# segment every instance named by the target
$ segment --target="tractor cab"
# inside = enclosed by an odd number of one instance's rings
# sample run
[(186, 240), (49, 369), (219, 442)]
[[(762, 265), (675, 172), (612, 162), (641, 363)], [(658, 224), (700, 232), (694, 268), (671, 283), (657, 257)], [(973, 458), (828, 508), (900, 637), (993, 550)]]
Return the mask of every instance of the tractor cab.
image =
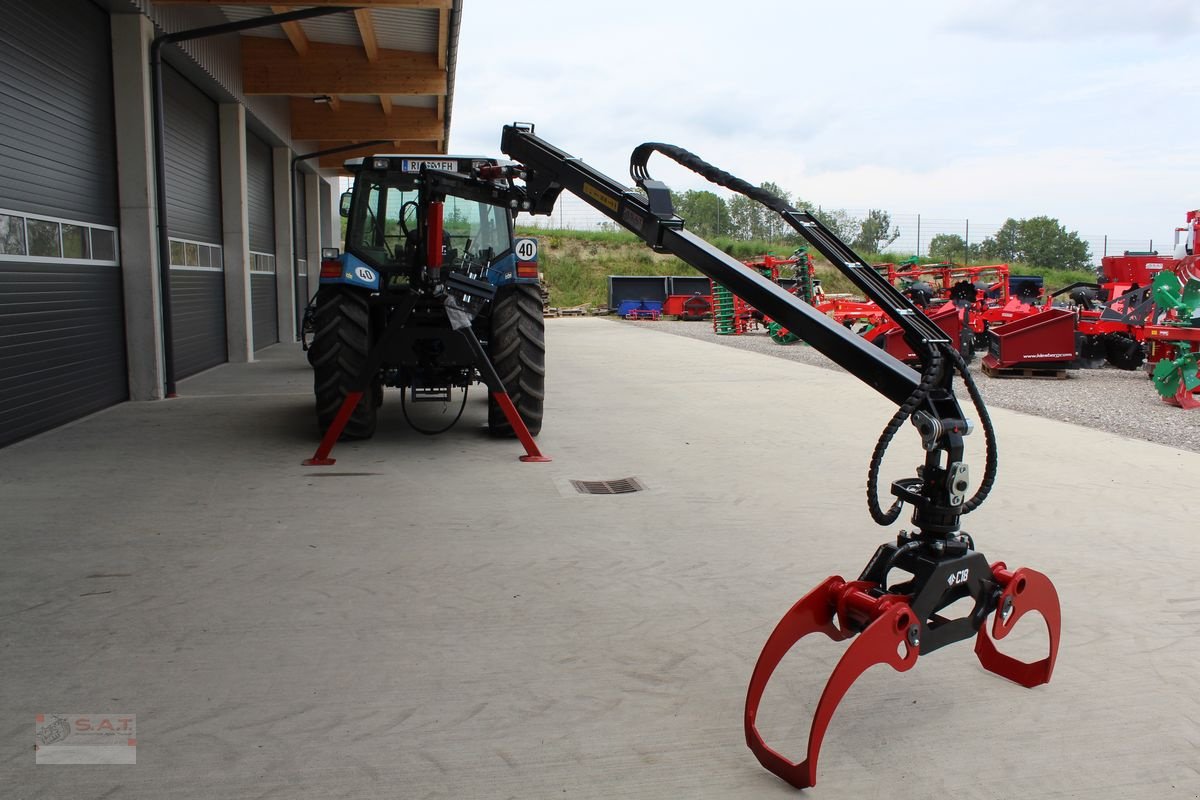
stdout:
[[(381, 291), (405, 288), (419, 281), (421, 260), (418, 253), (427, 203), (424, 179), (425, 169), (469, 175), (484, 167), (508, 164), (501, 159), (470, 156), (432, 157), (405, 155), (379, 155), (347, 161), (345, 166), (355, 177), (353, 189), (341, 195), (341, 215), (347, 218), (345, 253), (336, 269), (322, 270), (321, 283), (347, 283)], [(443, 201), (442, 238), (443, 263), (452, 271), (482, 280), (497, 288), (511, 283), (537, 283), (536, 245), (515, 248), (512, 209), (499, 205), (447, 194)]]
[(354, 179), (353, 189), (341, 195), (340, 213), (346, 218), (345, 253), (334, 251), (322, 260), (319, 289), (307, 311), (314, 337), (307, 353), (312, 364), (318, 423), (327, 437), (368, 438), (375, 432), (376, 409), (383, 403), (385, 386), (400, 389), (400, 412), (418, 431), (430, 433), (409, 417), (406, 404), (428, 403), (449, 404), (454, 391), (461, 390), (459, 413), (465, 408), (467, 388), (479, 380), (489, 388), (489, 429), (498, 435), (523, 437), (528, 457), (536, 456), (531, 437), (540, 431), (544, 380), (544, 340), (536, 238), (514, 239), (513, 220), (524, 195), (512, 184), (513, 163), (501, 159), (467, 156), (374, 155), (345, 162)]

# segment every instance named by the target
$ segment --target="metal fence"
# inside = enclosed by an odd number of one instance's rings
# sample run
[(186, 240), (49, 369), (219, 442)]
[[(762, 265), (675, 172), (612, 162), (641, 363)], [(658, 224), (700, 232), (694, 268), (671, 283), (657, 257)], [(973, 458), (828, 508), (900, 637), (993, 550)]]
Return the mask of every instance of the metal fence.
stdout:
[[(891, 252), (927, 255), (930, 242), (939, 234), (958, 235), (968, 246), (977, 244), (994, 235), (1002, 226), (1003, 222), (985, 222), (966, 219), (953, 219), (924, 216), (918, 213), (891, 213), (891, 224), (899, 230), (901, 236), (887, 249)], [(593, 209), (577, 197), (564, 194), (560, 198), (552, 215), (536, 217), (524, 214), (518, 217), (517, 224), (534, 228), (584, 231), (616, 230), (617, 226), (608, 218)], [(1080, 238), (1087, 243), (1094, 263), (1098, 265), (1101, 258), (1106, 255), (1120, 254), (1126, 251), (1153, 251), (1156, 245), (1154, 239), (1096, 233), (1079, 233)], [(860, 219), (865, 218), (869, 211), (865, 209), (845, 209), (849, 214)], [(1173, 243), (1161, 240), (1157, 245), (1164, 254), (1171, 249)]]

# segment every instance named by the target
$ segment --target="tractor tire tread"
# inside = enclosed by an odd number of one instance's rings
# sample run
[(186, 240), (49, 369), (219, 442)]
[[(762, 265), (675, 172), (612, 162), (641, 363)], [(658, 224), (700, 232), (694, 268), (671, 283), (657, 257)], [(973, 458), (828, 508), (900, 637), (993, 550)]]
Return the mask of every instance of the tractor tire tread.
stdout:
[[(545, 338), (541, 296), (537, 286), (520, 284), (501, 288), (494, 301), (491, 317), (491, 330), (489, 338), (489, 356), (515, 407), (532, 435), (539, 435), (542, 426), (545, 391)], [(510, 437), (515, 435), (498, 404), (489, 397), (489, 429), (492, 435)]]
[[(316, 303), (313, 340), (310, 350), (313, 369), (317, 419), (322, 433), (328, 430), (348, 393), (356, 388), (358, 379), (366, 363), (370, 347), (370, 317), (365, 292), (340, 285), (321, 288)], [(349, 440), (370, 438), (375, 433), (378, 392), (369, 390), (363, 396), (346, 425), (341, 438)]]

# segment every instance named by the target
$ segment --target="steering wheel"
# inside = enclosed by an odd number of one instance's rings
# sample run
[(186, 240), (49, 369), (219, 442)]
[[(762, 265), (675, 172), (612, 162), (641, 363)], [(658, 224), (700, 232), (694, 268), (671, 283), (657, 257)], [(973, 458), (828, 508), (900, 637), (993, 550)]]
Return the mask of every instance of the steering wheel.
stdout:
[(402, 204), (400, 208), (399, 215), (398, 224), (401, 231), (405, 236), (409, 235), (410, 231), (406, 223), (406, 211), (410, 205), (413, 209), (415, 214), (418, 208), (417, 201), (411, 200)]

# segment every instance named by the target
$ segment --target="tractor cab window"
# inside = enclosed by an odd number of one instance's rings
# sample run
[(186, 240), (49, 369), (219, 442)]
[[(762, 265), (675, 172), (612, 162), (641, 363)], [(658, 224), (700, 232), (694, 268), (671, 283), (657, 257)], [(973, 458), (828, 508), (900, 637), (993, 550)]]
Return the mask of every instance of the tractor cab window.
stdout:
[(455, 252), (458, 258), (468, 257), (474, 260), (491, 260), (511, 247), (507, 213), (499, 207), (451, 196), (446, 198), (443, 213), (443, 228), (449, 239), (448, 244)]
[[(365, 194), (351, 221), (347, 247), (366, 260), (383, 269), (402, 264), (408, 239), (418, 235), (417, 215), (419, 196), (416, 188), (391, 185), (385, 180), (368, 180), (357, 190)], [(491, 261), (512, 247), (507, 211), (498, 207), (456, 197), (446, 197), (443, 214), (444, 242), (456, 265), (469, 261), (474, 263)]]
[(415, 188), (403, 189), (378, 182), (372, 182), (366, 185), (366, 196), (354, 220), (347, 247), (380, 267), (386, 267), (398, 263), (403, 257), (408, 234), (416, 235), (418, 193)]

